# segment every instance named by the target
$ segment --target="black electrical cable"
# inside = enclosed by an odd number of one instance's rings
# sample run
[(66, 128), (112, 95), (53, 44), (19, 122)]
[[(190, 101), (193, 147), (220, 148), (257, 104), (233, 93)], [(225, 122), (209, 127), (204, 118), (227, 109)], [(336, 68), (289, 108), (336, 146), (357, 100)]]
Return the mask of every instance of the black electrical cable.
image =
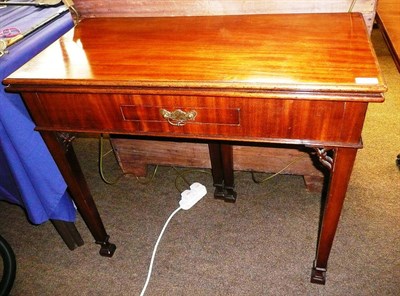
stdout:
[(11, 290), (15, 279), (16, 273), (16, 266), (17, 268), (16, 262), (15, 255), (11, 247), (5, 239), (0, 235), (0, 254), (2, 259), (3, 269), (3, 274), (1, 278), (0, 285), (0, 296), (10, 295), (9, 294)]

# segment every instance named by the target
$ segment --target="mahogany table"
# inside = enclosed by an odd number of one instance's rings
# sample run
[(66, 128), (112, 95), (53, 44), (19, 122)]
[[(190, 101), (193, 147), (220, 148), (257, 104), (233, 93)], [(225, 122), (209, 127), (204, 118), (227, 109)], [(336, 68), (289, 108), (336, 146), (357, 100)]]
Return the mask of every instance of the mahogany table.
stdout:
[(109, 239), (71, 145), (74, 133), (86, 132), (158, 137), (173, 139), (206, 140), (209, 146), (216, 197), (231, 201), (236, 199), (233, 176), (232, 143), (295, 144), (314, 148), (318, 158), (330, 171), (329, 184), (320, 226), (317, 250), (311, 277), (311, 282), (324, 284), (328, 260), (357, 150), (362, 147), (361, 134), (368, 103), (382, 101), (386, 89), (361, 13), (343, 14), (256, 15), (230, 16), (145, 18), (102, 18), (84, 19), (70, 32), (4, 81), (9, 91), (20, 92), (67, 183), (75, 202), (97, 243), (101, 245), (100, 253), (105, 256), (112, 256), (116, 247)]

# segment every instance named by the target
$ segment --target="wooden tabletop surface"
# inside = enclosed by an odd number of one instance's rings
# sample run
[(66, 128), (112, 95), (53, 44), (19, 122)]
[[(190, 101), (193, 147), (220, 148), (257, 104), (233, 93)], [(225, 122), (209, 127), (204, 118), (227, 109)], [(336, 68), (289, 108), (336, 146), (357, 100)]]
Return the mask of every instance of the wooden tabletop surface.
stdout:
[(137, 18), (102, 18), (84, 19), (72, 30), (62, 38), (5, 80), (5, 84), (11, 84), (15, 87), (22, 84), (83, 85), (101, 85), (139, 87), (195, 87), (242, 88), (280, 91), (285, 90), (344, 92), (366, 92), (379, 93), (386, 89), (361, 14), (336, 13), (329, 14), (256, 15), (191, 17)]

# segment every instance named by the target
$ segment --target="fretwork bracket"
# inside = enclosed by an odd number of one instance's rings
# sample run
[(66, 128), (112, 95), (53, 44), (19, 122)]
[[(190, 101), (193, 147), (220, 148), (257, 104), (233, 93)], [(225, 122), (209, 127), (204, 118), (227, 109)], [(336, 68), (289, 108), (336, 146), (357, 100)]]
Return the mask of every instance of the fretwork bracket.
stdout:
[(334, 162), (333, 158), (328, 155), (328, 151), (330, 151), (324, 148), (314, 147), (312, 148), (315, 150), (318, 157), (318, 159), (322, 165), (332, 171), (333, 167), (333, 162)]
[(72, 142), (76, 137), (75, 135), (65, 132), (56, 132), (58, 141), (62, 144), (62, 145), (66, 153), (69, 149), (72, 143)]

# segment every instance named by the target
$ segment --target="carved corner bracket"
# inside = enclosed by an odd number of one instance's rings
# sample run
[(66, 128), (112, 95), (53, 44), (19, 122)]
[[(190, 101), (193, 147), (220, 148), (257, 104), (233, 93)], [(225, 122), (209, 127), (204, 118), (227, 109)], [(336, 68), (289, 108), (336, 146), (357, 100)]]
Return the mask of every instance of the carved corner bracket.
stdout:
[(318, 159), (322, 165), (329, 169), (331, 172), (333, 168), (333, 163), (334, 161), (332, 157), (328, 155), (328, 151), (330, 151), (330, 149), (321, 148), (317, 147), (313, 147), (314, 151), (315, 150), (318, 157)]
[(62, 145), (66, 153), (69, 150), (73, 140), (77, 137), (76, 136), (72, 134), (65, 132), (56, 132), (58, 141), (62, 144)]

